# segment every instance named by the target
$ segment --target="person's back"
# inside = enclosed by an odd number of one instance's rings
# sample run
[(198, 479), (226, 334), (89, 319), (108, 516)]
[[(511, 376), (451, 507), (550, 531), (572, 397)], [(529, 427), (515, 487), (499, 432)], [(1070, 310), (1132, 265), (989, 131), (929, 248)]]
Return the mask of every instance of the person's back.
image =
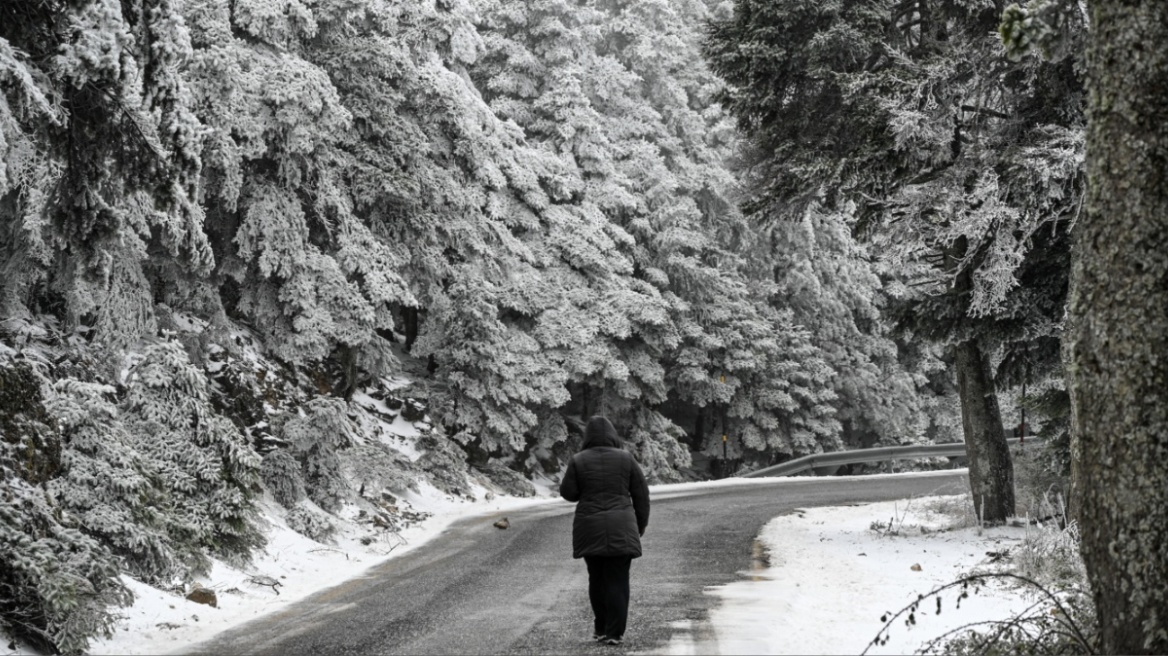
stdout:
[(584, 445), (570, 462), (560, 487), (561, 496), (569, 501), (578, 502), (573, 527), (573, 558), (585, 558), (588, 567), (590, 600), (596, 617), (594, 638), (613, 644), (619, 644), (625, 630), (629, 594), (628, 577), (631, 560), (642, 555), (640, 540), (648, 523), (649, 513), (648, 489), (643, 473), (631, 455), (622, 449), (614, 427), (605, 417), (592, 417), (586, 429)]

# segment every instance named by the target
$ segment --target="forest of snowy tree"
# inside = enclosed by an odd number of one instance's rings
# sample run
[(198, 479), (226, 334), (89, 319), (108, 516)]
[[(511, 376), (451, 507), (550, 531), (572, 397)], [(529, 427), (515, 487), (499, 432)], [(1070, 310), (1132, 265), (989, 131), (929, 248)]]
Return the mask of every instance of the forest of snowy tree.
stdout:
[[(1068, 233), (1083, 195), (1084, 94), (1076, 60), (1083, 24), (1067, 18), (1060, 37), (1008, 54), (998, 33), (1002, 8), (983, 1), (642, 0), (5, 0), (0, 9), (0, 613), (8, 628), (48, 648), (74, 653), (109, 626), (108, 606), (125, 600), (118, 572), (164, 583), (205, 567), (207, 555), (242, 560), (263, 541), (252, 514), (264, 489), (292, 509), (305, 496), (326, 513), (357, 494), (340, 471), (363, 464), (370, 482), (477, 466), (501, 478), (560, 472), (590, 414), (609, 415), (654, 482), (720, 475), (825, 450), (936, 441), (1005, 445), (998, 396), (1028, 381), (1052, 437), (1064, 437), (1069, 405), (1058, 358), (1070, 267)], [(429, 473), (360, 439), (368, 414), (352, 401), (360, 393), (417, 407), (434, 421)]]

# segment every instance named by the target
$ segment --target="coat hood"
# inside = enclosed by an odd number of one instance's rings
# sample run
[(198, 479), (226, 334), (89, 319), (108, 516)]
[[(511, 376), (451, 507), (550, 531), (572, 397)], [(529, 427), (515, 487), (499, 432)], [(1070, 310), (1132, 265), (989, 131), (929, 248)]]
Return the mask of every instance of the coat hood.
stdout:
[(585, 438), (583, 443), (582, 450), (597, 447), (606, 447), (621, 448), (622, 444), (614, 426), (606, 417), (597, 415), (591, 418), (585, 429)]

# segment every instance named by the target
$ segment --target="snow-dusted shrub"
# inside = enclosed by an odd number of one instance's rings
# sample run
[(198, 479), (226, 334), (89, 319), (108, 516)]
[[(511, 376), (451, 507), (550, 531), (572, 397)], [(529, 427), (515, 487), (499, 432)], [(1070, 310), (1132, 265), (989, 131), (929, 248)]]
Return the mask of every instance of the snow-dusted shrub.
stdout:
[(237, 427), (211, 408), (208, 383), (201, 370), (193, 365), (179, 343), (161, 342), (146, 348), (143, 359), (130, 371), (127, 395), (122, 404), (124, 420), (133, 448), (138, 451), (161, 496), (154, 501), (174, 550), (186, 566), (197, 572), (209, 564), (203, 549), (209, 549), (213, 554), (239, 562), (248, 560), (251, 550), (264, 542), (252, 519), (254, 491), (259, 482), (260, 459)]
[(1073, 590), (1081, 593), (1088, 589), (1088, 582), (1079, 547), (1080, 541), (1078, 525), (1072, 520), (1064, 529), (1052, 521), (1027, 530), (1026, 536), (1020, 545), (1014, 550), (1013, 569), (1016, 573), (1053, 588)]
[(366, 494), (375, 494), (381, 490), (389, 490), (399, 495), (410, 489), (416, 489), (417, 468), (404, 456), (397, 451), (377, 441), (370, 441), (365, 443), (356, 444), (344, 452), (342, 460), (350, 479), (366, 490)]
[(535, 496), (536, 490), (532, 482), (521, 474), (500, 463), (491, 463), (483, 467), (478, 468), (486, 477), (492, 483), (505, 493), (512, 496), (521, 497), (528, 497)]
[(352, 491), (343, 473), (338, 451), (348, 447), (355, 442), (355, 428), (347, 413), (347, 404), (340, 399), (320, 397), (304, 404), (299, 415), (288, 420), (284, 425), (283, 433), (301, 464), (305, 489), (308, 497), (327, 512), (335, 512), (351, 496)]
[(880, 618), (884, 625), (862, 653), (866, 655), (871, 648), (885, 645), (901, 623), (910, 628), (917, 624), (916, 613), (962, 613), (962, 600), (981, 593), (984, 589), (1001, 584), (1022, 588), (1034, 603), (1019, 612), (997, 619), (975, 619), (925, 641), (915, 652), (919, 654), (943, 654), (947, 656), (988, 656), (1022, 654), (1099, 654), (1097, 628), (1089, 594), (1052, 587), (1013, 572), (990, 571), (970, 574), (936, 587), (896, 612), (887, 612)]
[(78, 654), (86, 648), (89, 637), (109, 633), (113, 621), (106, 606), (129, 603), (130, 595), (119, 582), (117, 560), (102, 544), (73, 527), (74, 517), (59, 505), (55, 505), (47, 489), (68, 463), (68, 456), (62, 458), (61, 439), (43, 402), (38, 378), (29, 366), (0, 364), (0, 622), (8, 632), (44, 650)]
[(265, 455), (261, 467), (261, 475), (265, 485), (279, 503), (287, 508), (293, 508), (302, 499), (306, 496), (301, 464), (289, 448), (274, 450)]
[(417, 442), (418, 447), (426, 452), (415, 462), (427, 473), (432, 484), (447, 494), (457, 497), (469, 497), (469, 485), (466, 474), (467, 468), (464, 452), (455, 445), (451, 440), (437, 434), (429, 434), (421, 437)]
[(21, 637), (40, 649), (71, 654), (84, 652), (91, 637), (110, 634), (114, 620), (108, 609), (112, 605), (127, 605), (133, 598), (120, 582), (117, 559), (96, 540), (58, 521), (42, 490), (14, 476), (14, 471), (5, 465), (0, 467), (5, 503), (0, 504), (0, 617), (9, 633)]
[(99, 539), (122, 559), (127, 569), (136, 576), (148, 581), (166, 581), (181, 573), (181, 567), (168, 543), (161, 515), (154, 505), (163, 494), (152, 485), (147, 469), (137, 451), (131, 446), (133, 439), (122, 424), (117, 408), (112, 399), (115, 390), (109, 386), (67, 378), (56, 382), (46, 405), (61, 431), (66, 444), (62, 456), (62, 474), (45, 485), (55, 502), (60, 505), (83, 530)]
[[(990, 584), (1002, 584), (1020, 589), (1034, 603), (1020, 612), (1002, 617), (971, 621), (924, 643), (916, 652), (963, 656), (999, 654), (1097, 654), (1097, 619), (1089, 585), (1079, 552), (1078, 527), (1072, 522), (1064, 529), (1053, 521), (1028, 529), (1024, 541), (1008, 550), (1008, 556), (999, 563), (939, 587), (902, 610), (895, 616), (884, 618), (888, 623), (872, 644), (885, 640), (891, 628), (907, 615), (907, 624), (915, 624), (914, 611), (924, 612), (936, 603), (937, 612), (962, 612), (961, 599), (980, 592)], [(960, 512), (966, 520), (965, 526), (976, 525), (972, 501), (968, 494), (932, 503), (927, 509), (930, 514)], [(949, 606), (949, 593), (956, 595), (953, 606)], [(960, 528), (955, 524), (947, 528)]]
[(315, 541), (324, 543), (329, 541), (337, 529), (327, 517), (304, 506), (299, 506), (289, 511), (286, 521), (289, 528)]

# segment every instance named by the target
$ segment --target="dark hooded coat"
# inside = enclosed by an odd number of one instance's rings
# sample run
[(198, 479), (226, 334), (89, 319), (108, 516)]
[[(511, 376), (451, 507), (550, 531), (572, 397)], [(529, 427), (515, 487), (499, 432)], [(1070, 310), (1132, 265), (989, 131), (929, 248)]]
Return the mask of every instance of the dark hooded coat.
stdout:
[(649, 517), (649, 493), (644, 474), (630, 453), (622, 449), (620, 440), (613, 425), (604, 417), (593, 417), (587, 425), (583, 447), (571, 460), (560, 486), (561, 497), (572, 502), (578, 502), (573, 525), (573, 557), (598, 556), (641, 556), (640, 536), (644, 533)]

